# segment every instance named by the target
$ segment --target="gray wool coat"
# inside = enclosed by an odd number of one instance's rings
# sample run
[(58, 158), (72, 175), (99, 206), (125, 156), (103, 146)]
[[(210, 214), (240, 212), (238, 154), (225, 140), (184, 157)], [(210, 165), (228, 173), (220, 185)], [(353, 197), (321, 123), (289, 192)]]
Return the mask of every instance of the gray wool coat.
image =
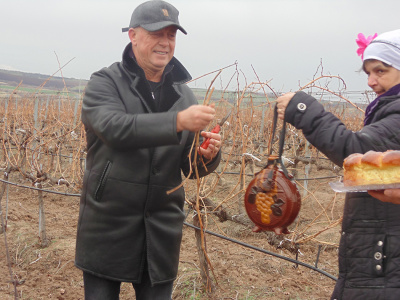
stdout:
[[(149, 275), (153, 284), (172, 281), (176, 279), (183, 223), (185, 217), (183, 208), (185, 195), (183, 186), (171, 194), (166, 193), (181, 184), (181, 171), (187, 176), (189, 172), (189, 153), (195, 134), (187, 131), (176, 133), (176, 113), (198, 103), (193, 93), (184, 83), (191, 79), (189, 74), (176, 58), (172, 59), (164, 72), (163, 83), (160, 93), (161, 101), (159, 107), (155, 109), (149, 85), (143, 71), (132, 56), (130, 43), (124, 51), (122, 62), (118, 62), (93, 74), (86, 88), (82, 108), (82, 119), (87, 135), (87, 157), (83, 183), (77, 232), (75, 265), (82, 270), (98, 276), (114, 280), (138, 283), (141, 279), (142, 269), (147, 258)], [(204, 176), (215, 170), (220, 160), (220, 154), (205, 167), (199, 163), (199, 175)]]

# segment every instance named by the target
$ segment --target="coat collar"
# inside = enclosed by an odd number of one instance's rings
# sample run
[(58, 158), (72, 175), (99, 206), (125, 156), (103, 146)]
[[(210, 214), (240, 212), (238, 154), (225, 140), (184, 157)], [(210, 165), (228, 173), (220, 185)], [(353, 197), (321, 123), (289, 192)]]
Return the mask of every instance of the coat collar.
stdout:
[[(192, 79), (191, 75), (189, 73), (183, 65), (174, 57), (173, 57), (166, 67), (163, 76), (171, 76), (171, 81), (172, 79), (173, 84), (183, 84), (187, 82)], [(137, 76), (145, 78), (144, 70), (137, 64), (136, 60), (133, 55), (131, 42), (125, 48), (123, 53), (122, 62), (124, 66), (130, 72)]]
[(386, 92), (383, 94), (379, 96), (367, 106), (365, 113), (364, 126), (370, 124), (377, 109), (380, 105), (380, 103), (382, 103), (389, 100), (390, 101), (397, 98), (400, 94), (400, 84), (397, 85), (391, 88)]

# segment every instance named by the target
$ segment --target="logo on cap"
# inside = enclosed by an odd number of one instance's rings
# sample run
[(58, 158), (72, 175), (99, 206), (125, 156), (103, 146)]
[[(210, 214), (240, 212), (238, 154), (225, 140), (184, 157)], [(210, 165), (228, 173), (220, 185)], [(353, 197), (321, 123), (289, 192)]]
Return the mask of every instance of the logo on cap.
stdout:
[(167, 17), (169, 16), (167, 9), (162, 9), (164, 16)]

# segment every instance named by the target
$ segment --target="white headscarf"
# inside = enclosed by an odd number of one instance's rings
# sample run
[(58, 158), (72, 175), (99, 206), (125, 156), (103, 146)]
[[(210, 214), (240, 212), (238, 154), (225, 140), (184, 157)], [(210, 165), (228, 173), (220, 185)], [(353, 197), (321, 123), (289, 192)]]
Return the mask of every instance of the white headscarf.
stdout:
[(377, 36), (367, 47), (364, 52), (363, 61), (370, 59), (374, 59), (379, 60), (399, 70), (400, 70), (400, 29), (392, 31), (383, 33)]

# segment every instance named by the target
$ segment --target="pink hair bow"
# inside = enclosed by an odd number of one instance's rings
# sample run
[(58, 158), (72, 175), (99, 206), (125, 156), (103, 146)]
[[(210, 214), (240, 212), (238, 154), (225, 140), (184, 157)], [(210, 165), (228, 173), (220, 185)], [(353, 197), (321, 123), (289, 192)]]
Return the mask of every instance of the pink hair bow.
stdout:
[(376, 33), (372, 36), (365, 37), (364, 34), (360, 33), (359, 32), (358, 37), (356, 40), (357, 44), (359, 47), (357, 50), (358, 57), (359, 56), (361, 56), (362, 61), (363, 59), (364, 52), (366, 48), (371, 42), (371, 41), (377, 37), (377, 33)]

